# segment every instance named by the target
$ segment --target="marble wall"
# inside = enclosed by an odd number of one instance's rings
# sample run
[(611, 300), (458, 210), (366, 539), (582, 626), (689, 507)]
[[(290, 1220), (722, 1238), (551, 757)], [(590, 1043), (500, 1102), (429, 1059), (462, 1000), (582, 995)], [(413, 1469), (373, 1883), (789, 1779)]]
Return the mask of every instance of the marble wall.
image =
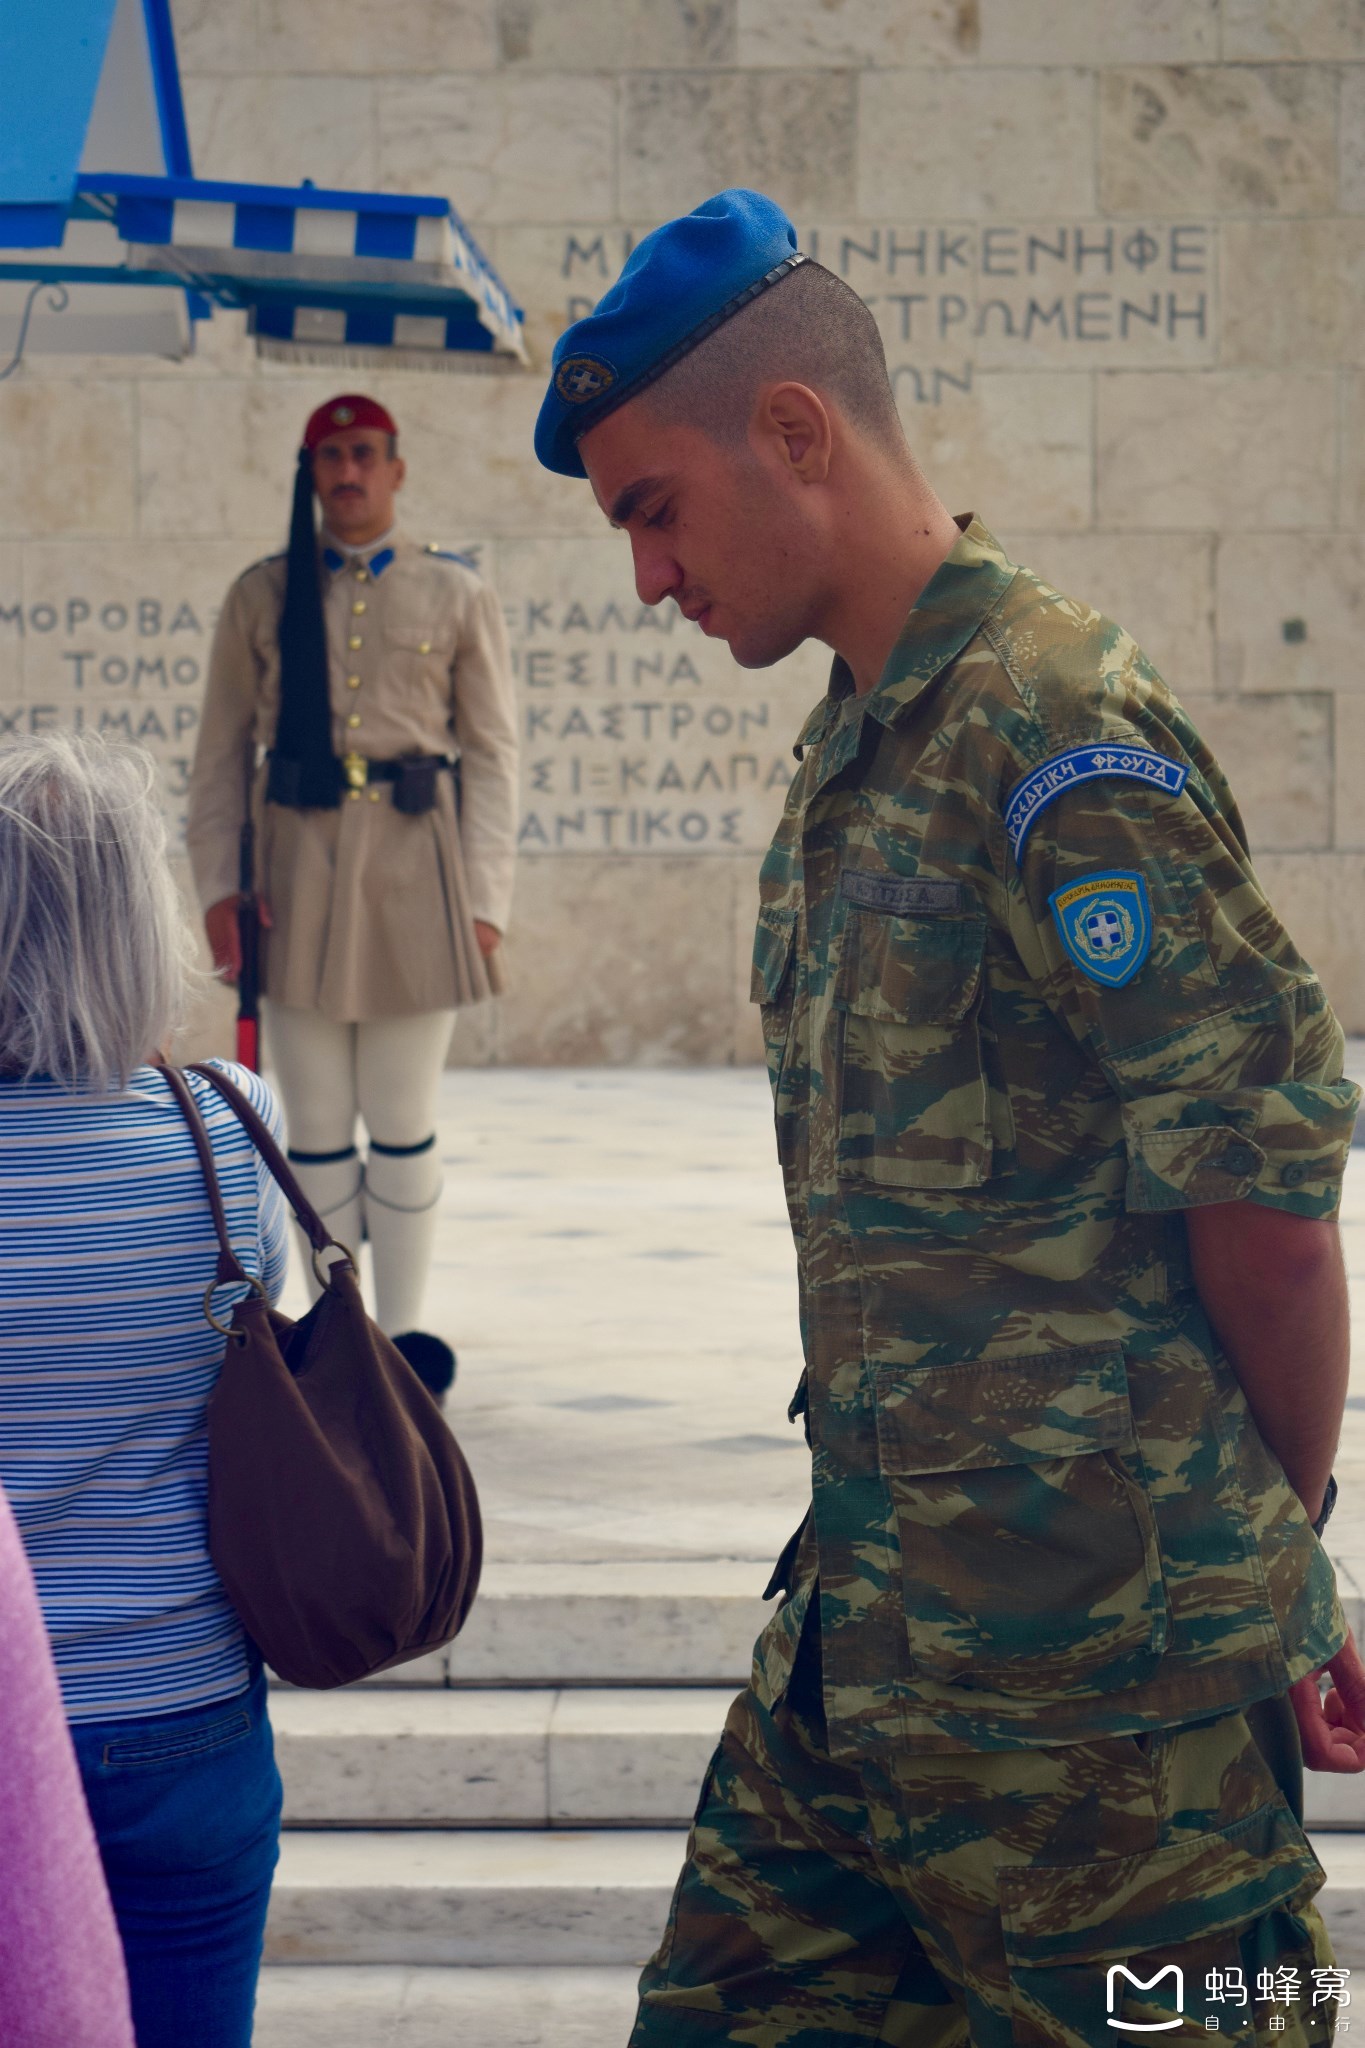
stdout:
[[(806, 248), (850, 280), (877, 312), (909, 436), (952, 507), (978, 509), (1018, 556), (1130, 626), (1206, 726), (1239, 791), (1259, 866), (1351, 1028), (1365, 1030), (1365, 688), (1358, 642), (1365, 568), (1365, 5), (1349, 0), (672, 0), (176, 0), (176, 21), (195, 164), (201, 174), (450, 194), (522, 303), (538, 363), (562, 325), (600, 296), (640, 232), (729, 182), (760, 184), (792, 211)], [(606, 533), (586, 487), (546, 475), (529, 451), (541, 377), (366, 376), (401, 419), (410, 468), (407, 521), (421, 537), (475, 549), (505, 601), (518, 665), (526, 746), (524, 852), (510, 962), (514, 992), (460, 1031), (456, 1056), (473, 1062), (727, 1061), (757, 1056), (746, 969), (758, 858), (781, 801), (795, 730), (823, 685), (825, 658), (811, 648), (770, 674), (743, 674), (683, 622), (639, 607), (624, 543)], [(214, 613), (236, 568), (281, 543), (295, 437), (306, 410), (349, 376), (257, 363), (239, 324), (219, 316), (184, 365), (35, 358), (0, 388), (0, 438), (18, 487), (0, 507), (0, 730), (78, 721), (130, 734), (158, 754), (171, 818), (177, 818)], [(197, 1043), (223, 1032), (222, 1003), (200, 1019)]]

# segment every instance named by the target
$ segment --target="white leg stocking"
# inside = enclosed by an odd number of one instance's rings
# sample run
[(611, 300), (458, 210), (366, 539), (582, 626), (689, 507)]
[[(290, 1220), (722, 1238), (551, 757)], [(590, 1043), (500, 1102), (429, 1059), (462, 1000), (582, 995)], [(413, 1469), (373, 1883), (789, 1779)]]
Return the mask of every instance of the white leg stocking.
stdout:
[[(334, 1023), (317, 1012), (264, 1003), (266, 1053), (284, 1104), (290, 1160), (303, 1189), (335, 1237), (358, 1258), (363, 1228), (361, 1165), (355, 1144), (357, 1107), (355, 1042), (358, 1026)], [(310, 1297), (319, 1294), (308, 1243), (300, 1232), (298, 1239)]]
[(371, 1140), (365, 1171), (365, 1215), (373, 1257), (377, 1323), (390, 1336), (421, 1329), (423, 1302), (437, 1226), (442, 1177), (435, 1131), (437, 1095), (454, 1019), (453, 1012), (442, 1012), (360, 1024), (357, 1028), (356, 1076), (359, 1107)]

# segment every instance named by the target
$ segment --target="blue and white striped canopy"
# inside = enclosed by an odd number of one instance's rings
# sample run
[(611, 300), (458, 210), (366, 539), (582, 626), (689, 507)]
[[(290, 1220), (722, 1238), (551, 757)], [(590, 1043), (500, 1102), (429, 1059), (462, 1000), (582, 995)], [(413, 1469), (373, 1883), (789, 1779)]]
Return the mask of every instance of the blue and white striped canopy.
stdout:
[(0, 37), (0, 340), (7, 307), (26, 333), (35, 295), (49, 286), (61, 305), (39, 305), (33, 325), (39, 346), (87, 351), (124, 347), (179, 354), (189, 345), (190, 319), (206, 317), (214, 307), (244, 309), (261, 353), (315, 360), (377, 356), (387, 365), (512, 367), (526, 362), (521, 313), (447, 199), (215, 182), (193, 177), (167, 0), (46, 0), (13, 10)]
[(397, 350), (433, 362), (447, 352), (495, 353), (525, 362), (521, 313), (448, 202), (435, 198), (218, 183), (195, 179), (81, 174), (71, 218), (111, 225), (123, 250), (124, 276), (184, 282), (217, 304), (246, 307), (257, 338), (282, 347)]

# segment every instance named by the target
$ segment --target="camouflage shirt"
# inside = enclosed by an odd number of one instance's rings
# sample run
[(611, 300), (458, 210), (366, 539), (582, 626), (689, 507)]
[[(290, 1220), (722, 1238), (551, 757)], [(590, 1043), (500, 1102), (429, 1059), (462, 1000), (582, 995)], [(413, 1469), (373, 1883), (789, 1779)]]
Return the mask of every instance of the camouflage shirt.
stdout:
[(1335, 1213), (1359, 1092), (1342, 1078), (1343, 1038), (1317, 980), (1260, 892), (1230, 787), (1189, 719), (1125, 632), (1013, 565), (973, 521), (922, 594), (876, 688), (860, 701), (841, 661), (796, 750), (801, 763), (763, 873), (753, 970), (774, 1089), (779, 1150), (798, 1253), (806, 1371), (792, 1411), (804, 1408), (813, 1452), (813, 1516), (784, 1572), (795, 1591), (760, 1641), (755, 1684), (766, 1700), (781, 1689), (809, 1600), (816, 1596), (832, 1752), (981, 1750), (1110, 1736), (1204, 1717), (1273, 1694), (1332, 1655), (1345, 1635), (1330, 1565), (1255, 1422), (1194, 1290), (1183, 1210), (1242, 1198), (1318, 1219)]

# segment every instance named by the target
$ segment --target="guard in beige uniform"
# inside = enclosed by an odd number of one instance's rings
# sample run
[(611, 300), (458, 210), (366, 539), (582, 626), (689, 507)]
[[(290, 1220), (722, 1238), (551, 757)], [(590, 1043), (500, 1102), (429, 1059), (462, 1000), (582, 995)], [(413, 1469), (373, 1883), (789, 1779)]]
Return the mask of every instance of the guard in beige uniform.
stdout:
[[(218, 626), (190, 792), (187, 842), (216, 964), (226, 976), (238, 973), (239, 848), (249, 794), (256, 825), (256, 874), (262, 921), (266, 1043), (286, 1103), (291, 1159), (338, 1239), (353, 1246), (368, 1235), (374, 1258), (377, 1318), (434, 1387), (454, 1371), (447, 1347), (419, 1329), (441, 1182), (433, 1128), (436, 1093), (456, 1010), (502, 990), (500, 939), (509, 915), (515, 842), (517, 741), (513, 690), (503, 617), (495, 595), (464, 558), (412, 542), (395, 527), (393, 499), (404, 477), (392, 418), (371, 399), (346, 394), (311, 417), (300, 456), (290, 550), (249, 568), (230, 588)], [(357, 1116), (370, 1136), (363, 1167), (355, 1145)], [(313, 493), (322, 502), (323, 532), (314, 530)]]

